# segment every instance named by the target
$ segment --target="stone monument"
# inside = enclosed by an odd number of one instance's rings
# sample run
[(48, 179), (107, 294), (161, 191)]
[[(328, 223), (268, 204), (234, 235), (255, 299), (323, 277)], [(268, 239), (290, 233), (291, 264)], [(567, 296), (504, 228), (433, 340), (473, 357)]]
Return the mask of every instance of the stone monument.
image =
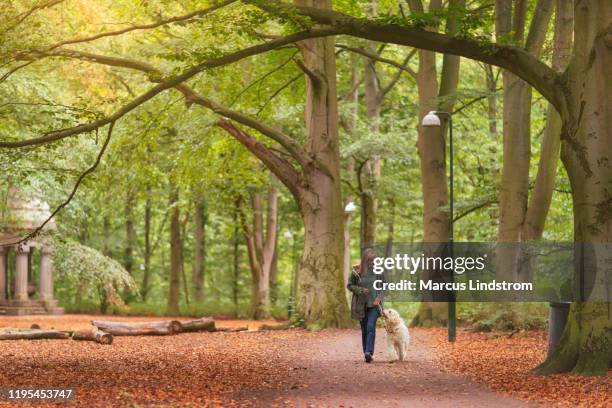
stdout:
[[(0, 208), (0, 314), (13, 315), (46, 314), (62, 314), (64, 309), (58, 306), (53, 294), (53, 264), (52, 259), (53, 247), (48, 236), (56, 230), (55, 220), (51, 220), (43, 229), (45, 238), (41, 239), (34, 238), (26, 242), (18, 243), (22, 238), (34, 231), (51, 215), (48, 204), (41, 200), (27, 195), (16, 187), (12, 186), (8, 190), (4, 204)], [(36, 271), (32, 262), (33, 251), (39, 251), (38, 282), (31, 281)], [(10, 256), (13, 251), (15, 256)]]

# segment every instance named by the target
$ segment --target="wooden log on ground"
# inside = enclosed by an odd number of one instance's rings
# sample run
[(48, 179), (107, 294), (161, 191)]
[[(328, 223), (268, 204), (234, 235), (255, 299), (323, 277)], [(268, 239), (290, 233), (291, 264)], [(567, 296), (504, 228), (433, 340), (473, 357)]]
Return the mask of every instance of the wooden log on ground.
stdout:
[(91, 323), (99, 329), (114, 336), (130, 336), (153, 335), (170, 335), (179, 333), (183, 331), (183, 328), (180, 322), (174, 320), (136, 323), (118, 322), (110, 321), (93, 320)]
[(220, 332), (236, 332), (247, 331), (249, 327), (245, 326), (240, 326), (238, 327), (220, 327), (215, 329), (215, 331)]
[(263, 331), (280, 330), (287, 330), (292, 328), (291, 325), (287, 324), (271, 325), (266, 324), (262, 324), (259, 328), (259, 331)]
[(108, 345), (112, 344), (113, 340), (113, 335), (105, 332), (101, 330), (94, 326), (93, 328), (85, 330), (78, 330), (73, 332), (72, 337), (73, 340), (86, 341), (93, 341), (100, 344)]
[(182, 322), (181, 324), (184, 332), (197, 332), (204, 331), (213, 332), (217, 330), (215, 327), (215, 322), (213, 318), (207, 317), (202, 318), (190, 321)]
[(0, 340), (20, 340), (24, 339), (28, 340), (45, 339), (66, 339), (70, 337), (69, 333), (65, 331), (52, 330), (30, 329), (4, 329), (0, 331)]

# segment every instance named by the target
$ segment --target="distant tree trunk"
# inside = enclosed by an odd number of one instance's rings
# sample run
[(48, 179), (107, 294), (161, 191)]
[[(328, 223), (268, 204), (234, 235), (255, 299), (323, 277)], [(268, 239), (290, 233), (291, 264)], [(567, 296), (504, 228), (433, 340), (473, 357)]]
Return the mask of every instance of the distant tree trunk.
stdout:
[(178, 186), (172, 181), (170, 187), (169, 205), (171, 208), (170, 245), (171, 249), (170, 254), (170, 264), (169, 287), (167, 309), (167, 314), (176, 316), (179, 312), (180, 288), (180, 280), (182, 264), (182, 258), (181, 249), (182, 245), (180, 233), (181, 225), (180, 226), (179, 194)]
[(492, 66), (488, 64), (484, 64), (484, 68), (486, 77), (487, 91), (488, 91), (487, 100), (487, 106), (489, 126), (489, 132), (492, 138), (497, 136), (497, 94), (496, 96), (497, 88), (497, 78)]
[[(79, 242), (84, 245), (87, 245), (89, 240), (89, 223), (88, 221), (90, 217), (87, 211), (85, 218), (83, 216), (81, 231), (79, 235)], [(86, 287), (86, 283), (84, 280), (80, 280), (77, 284), (75, 294), (75, 304), (80, 305), (83, 300), (83, 295), (85, 291)]]
[(240, 207), (239, 200), (236, 200), (233, 216), (234, 229), (232, 242), (233, 246), (233, 276), (232, 295), (233, 303), (237, 311), (238, 305), (238, 298), (239, 286), (238, 286), (240, 271), (239, 232), (239, 211), (240, 213), (239, 205)]
[[(499, 198), (500, 215), (498, 233), (498, 241), (508, 243), (524, 241), (523, 230), (525, 225), (529, 196), (529, 172), (531, 156), (531, 113), (532, 89), (526, 82), (508, 71), (502, 71), (504, 85), (503, 134), (503, 162)], [(541, 53), (546, 31), (553, 10), (553, 0), (539, 0), (529, 28), (527, 39), (524, 41), (526, 6), (526, 2), (520, 2), (521, 7), (516, 7), (513, 14), (506, 11), (498, 18), (497, 27), (498, 38), (512, 34), (512, 40), (519, 46), (523, 46), (530, 54), (537, 56)], [(499, 278), (506, 280), (529, 279), (514, 276), (514, 267), (517, 257), (513, 247), (501, 246), (496, 253), (496, 272)], [(542, 167), (547, 168), (551, 167), (550, 160), (556, 164), (558, 159), (549, 155), (541, 157)], [(542, 191), (542, 174), (539, 179), (538, 196), (549, 194)], [(539, 209), (537, 216), (545, 216), (548, 210), (548, 204), (545, 209)], [(553, 183), (546, 187), (552, 196)], [(544, 221), (534, 220), (532, 222), (539, 223)], [(538, 204), (544, 204), (538, 199)], [(511, 33), (507, 27), (511, 27)]]
[[(128, 187), (126, 198), (124, 216), (125, 214), (125, 229), (126, 235), (125, 239), (124, 260), (124, 266), (127, 272), (133, 277), (133, 265), (134, 261), (133, 254), (136, 237), (134, 225), (133, 210), (135, 203), (135, 192), (132, 187)], [(125, 301), (128, 301), (130, 290), (126, 288), (123, 296)]]
[(394, 199), (389, 199), (389, 212), (390, 210), (387, 226), (387, 237), (385, 249), (385, 257), (390, 257), (393, 255), (394, 235), (394, 231), (395, 211), (396, 205)]
[[(374, 245), (376, 237), (376, 231), (378, 208), (378, 185), (381, 169), (381, 165), (380, 158), (376, 155), (367, 158), (364, 164), (358, 167), (359, 173), (357, 176), (360, 188), (361, 211), (360, 232), (360, 247), (363, 248)], [(380, 130), (380, 114), (382, 98), (379, 87), (379, 84), (375, 67), (375, 61), (371, 59), (366, 59), (364, 66), (364, 81), (365, 91), (366, 113), (369, 133), (376, 136)], [(369, 15), (373, 17), (377, 14), (376, 0), (372, 0), (369, 6)], [(376, 53), (375, 43), (368, 41), (366, 45), (368, 51), (372, 53)]]
[(201, 303), (204, 299), (204, 282), (205, 268), (206, 246), (206, 239), (205, 235), (206, 231), (206, 208), (204, 200), (201, 198), (197, 200), (195, 208), (194, 225), (194, 254), (192, 274), (192, 281), (194, 289), (194, 300)]
[[(561, 116), (550, 103), (547, 112), (547, 121), (542, 140), (539, 165), (528, 209), (525, 216), (525, 220), (522, 231), (522, 238), (526, 241), (537, 240), (541, 238), (543, 233), (545, 224), (552, 199), (560, 154), (561, 141), (560, 137), (561, 131)], [(554, 38), (553, 43), (552, 68), (561, 74), (567, 66), (571, 55), (573, 32), (573, 6), (572, 1), (564, 0), (557, 0), (556, 4)]]
[(146, 302), (149, 289), (151, 250), (151, 217), (152, 205), (151, 188), (150, 184), (146, 184), (145, 216), (144, 225), (144, 267), (141, 294), (142, 300)]
[(108, 213), (105, 213), (103, 217), (103, 235), (104, 233), (103, 240), (104, 243), (103, 248), (103, 254), (109, 257), (112, 257), (112, 250), (110, 242), (112, 238), (111, 234), (111, 230), (110, 217)]
[[(269, 282), (270, 292), (270, 301), (271, 305), (275, 305), (277, 301), (278, 297), (278, 239), (276, 239), (274, 247), (272, 261), (270, 271), (270, 278)], [(276, 234), (278, 238), (278, 226)]]
[[(360, 80), (358, 74), (358, 65), (359, 59), (353, 54), (351, 58), (351, 92), (349, 96), (350, 109), (349, 116), (346, 121), (346, 129), (351, 138), (354, 139), (356, 126), (358, 118), (359, 96), (359, 86)], [(344, 228), (343, 232), (344, 242), (343, 283), (347, 284), (351, 266), (351, 247), (350, 230), (353, 212), (348, 211), (344, 211)], [(347, 160), (346, 169), (346, 173), (349, 180), (349, 185), (353, 185), (350, 181), (354, 174), (354, 159), (351, 155)], [(343, 208), (353, 200), (353, 195), (351, 190), (345, 197)], [(347, 289), (347, 294), (351, 293)]]
[(270, 308), (269, 287), (270, 275), (276, 242), (277, 222), (277, 205), (278, 195), (274, 186), (270, 186), (268, 194), (268, 207), (265, 232), (264, 230), (263, 211), (260, 193), (256, 192), (252, 193), (251, 203), (253, 215), (253, 221), (252, 226), (249, 226), (244, 215), (242, 221), (248, 252), (252, 278), (251, 314), (254, 319), (262, 319), (270, 316)]

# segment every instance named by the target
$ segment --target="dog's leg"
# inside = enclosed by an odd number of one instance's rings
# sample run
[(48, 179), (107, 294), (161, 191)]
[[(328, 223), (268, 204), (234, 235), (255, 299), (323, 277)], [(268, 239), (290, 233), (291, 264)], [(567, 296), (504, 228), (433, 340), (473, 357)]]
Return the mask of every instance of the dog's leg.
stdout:
[(403, 361), (404, 359), (403, 345), (401, 341), (400, 341), (396, 343), (396, 347), (395, 347), (398, 357), (399, 361)]
[(390, 338), (388, 332), (387, 334), (387, 352), (390, 362), (393, 362), (397, 360), (397, 356), (395, 346), (393, 342)]
[(402, 344), (401, 346), (400, 344), (398, 355), (399, 353), (399, 359), (400, 361), (404, 361), (405, 357), (405, 351)]

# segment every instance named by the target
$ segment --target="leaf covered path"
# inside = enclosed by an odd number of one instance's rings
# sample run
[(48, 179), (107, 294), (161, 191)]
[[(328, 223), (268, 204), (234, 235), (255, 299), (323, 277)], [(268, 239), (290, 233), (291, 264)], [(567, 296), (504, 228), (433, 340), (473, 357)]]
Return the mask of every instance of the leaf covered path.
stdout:
[[(433, 365), (428, 345), (430, 332), (423, 330), (413, 330), (408, 362), (389, 364), (384, 355), (384, 334), (379, 332), (374, 364), (363, 364), (359, 350), (360, 334), (355, 330), (328, 330), (316, 333), (299, 330), (282, 331), (226, 333), (195, 333), (158, 337), (117, 337), (112, 346), (66, 340), (14, 341), (1, 343), (0, 354), (3, 368), (0, 372), (0, 387), (75, 387), (77, 397), (68, 405), (81, 406), (337, 406), (374, 407), (392, 406), (431, 407), (472, 407), (477, 406), (522, 407), (524, 403), (495, 393), (462, 377), (442, 372)], [(59, 317), (32, 317), (48, 327), (62, 328), (87, 326), (88, 316), (63, 316)], [(31, 319), (0, 317), (0, 326), (28, 326)], [(242, 321), (220, 321), (219, 326), (244, 325)]]

